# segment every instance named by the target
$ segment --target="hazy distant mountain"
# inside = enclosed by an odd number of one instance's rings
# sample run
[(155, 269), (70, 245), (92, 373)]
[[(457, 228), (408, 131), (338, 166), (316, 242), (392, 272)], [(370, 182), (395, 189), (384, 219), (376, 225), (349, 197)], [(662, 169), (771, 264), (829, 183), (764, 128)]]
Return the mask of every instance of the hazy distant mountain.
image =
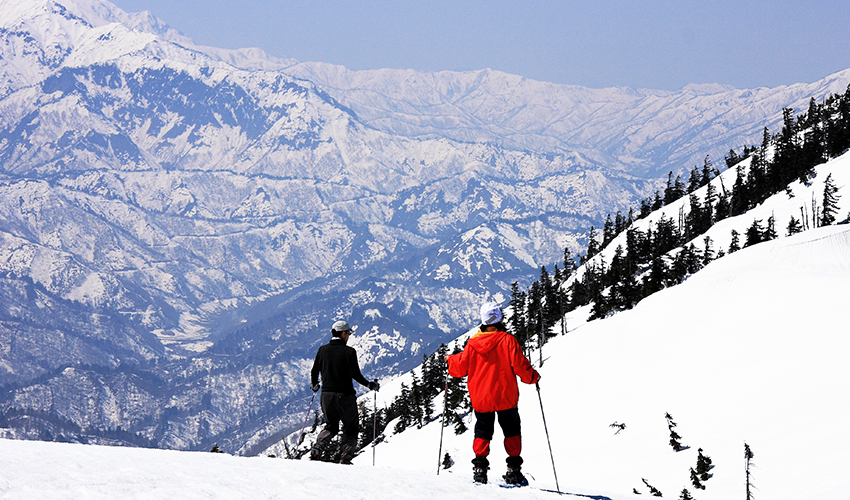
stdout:
[(351, 72), (339, 67), (271, 58), (257, 49), (234, 51), (198, 46), (148, 13), (129, 14), (98, 0), (0, 0), (0, 293), (5, 297), (0, 306), (0, 408), (32, 437), (96, 435), (100, 438), (143, 442), (123, 432), (136, 433), (163, 447), (194, 448), (217, 442), (243, 452), (293, 421), (288, 409), (306, 389), (306, 367), (334, 319), (347, 316), (355, 326), (365, 372), (382, 376), (413, 365), (426, 349), (471, 324), (475, 304), (485, 296), (503, 297), (513, 280), (525, 281), (561, 258), (563, 247), (582, 248), (586, 229), (604, 213), (626, 209), (657, 187), (659, 177), (760, 137), (762, 126), (779, 121), (781, 108), (846, 88), (850, 71), (813, 84), (747, 91), (703, 86), (668, 92), (622, 89), (596, 90), (536, 82), (492, 71), (425, 74), (401, 71)]

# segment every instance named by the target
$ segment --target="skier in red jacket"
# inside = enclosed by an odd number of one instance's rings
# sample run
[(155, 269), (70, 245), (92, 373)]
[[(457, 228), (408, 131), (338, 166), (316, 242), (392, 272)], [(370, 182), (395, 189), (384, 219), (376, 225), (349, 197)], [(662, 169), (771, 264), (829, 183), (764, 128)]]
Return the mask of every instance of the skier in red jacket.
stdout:
[(497, 303), (489, 302), (482, 305), (480, 311), (482, 324), (479, 332), (469, 339), (463, 351), (447, 357), (449, 375), (456, 377), (468, 376), (467, 383), (471, 402), (476, 418), (473, 447), (475, 453), (473, 475), (474, 482), (487, 483), (488, 458), (496, 415), (504, 435), (504, 445), (508, 456), (506, 460), (508, 469), (504, 477), (506, 483), (524, 486), (529, 484), (521, 471), (521, 429), (518, 408), (519, 391), (516, 379), (518, 377), (525, 383), (534, 385), (541, 377), (523, 354), (519, 342), (511, 335), (506, 332), (502, 312)]

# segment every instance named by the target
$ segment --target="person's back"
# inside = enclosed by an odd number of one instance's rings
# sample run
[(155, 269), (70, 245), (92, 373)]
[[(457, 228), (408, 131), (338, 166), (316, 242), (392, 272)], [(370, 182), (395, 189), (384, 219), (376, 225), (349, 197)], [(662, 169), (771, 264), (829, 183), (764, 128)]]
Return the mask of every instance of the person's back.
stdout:
[(465, 349), (451, 365), (450, 374), (456, 377), (467, 376), (467, 384), (473, 409), (480, 412), (489, 412), (510, 409), (518, 405), (519, 392), (516, 377), (519, 376), (524, 383), (532, 383), (535, 372), (529, 361), (524, 356), (516, 339), (498, 326), (486, 326), (469, 340)]
[(344, 321), (339, 321), (333, 324), (331, 341), (318, 349), (311, 372), (311, 386), (314, 393), (320, 389), (319, 376), (322, 381), (320, 402), (326, 425), (319, 435), (311, 451), (311, 460), (321, 460), (324, 449), (331, 438), (337, 434), (341, 422), (344, 435), (341, 448), (341, 463), (349, 463), (354, 455), (359, 429), (359, 417), (356, 401), (356, 393), (353, 386), (352, 379), (372, 390), (380, 389), (377, 381), (370, 382), (360, 372), (356, 351), (352, 348), (346, 345), (351, 333), (348, 323)]
[(541, 378), (522, 352), (521, 347), (514, 337), (507, 333), (503, 323), (501, 310), (496, 303), (484, 303), (480, 312), (482, 321), (481, 330), (470, 339), (462, 352), (446, 358), (450, 375), (456, 377), (466, 377), (471, 403), (476, 416), (473, 468), (473, 479), (477, 482), (487, 483), (488, 456), (497, 413), (505, 438), (504, 443), (506, 449), (508, 470), (503, 479), (510, 484), (527, 485), (527, 481), (520, 471), (523, 460), (521, 456), (521, 427), (518, 409), (519, 392), (516, 377), (528, 384), (536, 383)]
[(357, 380), (361, 385), (368, 386), (369, 382), (362, 374), (358, 366), (356, 351), (339, 338), (334, 338), (329, 343), (322, 346), (318, 350), (313, 369), (314, 374), (321, 374), (323, 391), (333, 392), (352, 395), (356, 394), (352, 380)]

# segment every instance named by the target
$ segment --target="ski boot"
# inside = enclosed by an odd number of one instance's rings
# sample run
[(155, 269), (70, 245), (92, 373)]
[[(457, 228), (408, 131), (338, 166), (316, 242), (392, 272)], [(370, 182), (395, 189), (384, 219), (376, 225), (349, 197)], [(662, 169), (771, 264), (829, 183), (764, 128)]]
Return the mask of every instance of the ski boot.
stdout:
[(522, 473), (519, 467), (508, 467), (506, 474), (502, 477), (507, 485), (518, 486), (526, 486), (529, 484), (527, 479)]
[(485, 484), (488, 482), (487, 477), (487, 471), (489, 468), (489, 460), (485, 457), (477, 457), (472, 460), (473, 466), (473, 481), (476, 483)]

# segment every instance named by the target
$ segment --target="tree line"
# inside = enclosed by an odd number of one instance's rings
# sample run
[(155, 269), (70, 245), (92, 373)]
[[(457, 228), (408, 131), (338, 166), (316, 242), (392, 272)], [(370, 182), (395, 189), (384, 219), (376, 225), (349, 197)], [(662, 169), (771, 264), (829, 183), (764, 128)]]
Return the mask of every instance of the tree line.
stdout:
[[(590, 319), (604, 318), (612, 312), (630, 309), (644, 298), (664, 288), (678, 284), (713, 260), (748, 246), (777, 238), (777, 222), (772, 215), (766, 220), (754, 220), (743, 235), (733, 230), (729, 248), (715, 249), (711, 238), (705, 237), (698, 245), (692, 242), (719, 221), (746, 213), (782, 190), (793, 196), (789, 185), (795, 181), (810, 183), (816, 166), (847, 151), (850, 146), (850, 89), (843, 93), (830, 95), (821, 102), (811, 99), (807, 111), (795, 117), (791, 108), (784, 108), (782, 130), (772, 136), (765, 127), (760, 146), (743, 146), (740, 154), (733, 149), (724, 157), (727, 168), (736, 168), (735, 182), (730, 186), (712, 181), (721, 174), (707, 155), (702, 166), (692, 168), (686, 180), (670, 172), (664, 189), (641, 201), (637, 210), (606, 215), (601, 232), (591, 225), (586, 252), (577, 259), (565, 248), (563, 262), (555, 265), (553, 274), (542, 265), (539, 279), (523, 290), (515, 281), (512, 286), (510, 304), (513, 312), (508, 321), (509, 330), (527, 350), (543, 345), (554, 334), (553, 328), (567, 312), (592, 304)], [(802, 204), (800, 218), (792, 216), (785, 227), (786, 236), (811, 228), (835, 224), (840, 216), (837, 212), (838, 190), (830, 175), (826, 179), (823, 197)], [(644, 230), (635, 227), (634, 222), (685, 197), (688, 211), (681, 208), (677, 218), (664, 215)], [(624, 231), (626, 243), (617, 246), (609, 264), (591, 259)], [(583, 275), (571, 280), (579, 265), (584, 265)], [(704, 196), (698, 196), (697, 191), (704, 187)], [(681, 247), (673, 256), (667, 254)]]

